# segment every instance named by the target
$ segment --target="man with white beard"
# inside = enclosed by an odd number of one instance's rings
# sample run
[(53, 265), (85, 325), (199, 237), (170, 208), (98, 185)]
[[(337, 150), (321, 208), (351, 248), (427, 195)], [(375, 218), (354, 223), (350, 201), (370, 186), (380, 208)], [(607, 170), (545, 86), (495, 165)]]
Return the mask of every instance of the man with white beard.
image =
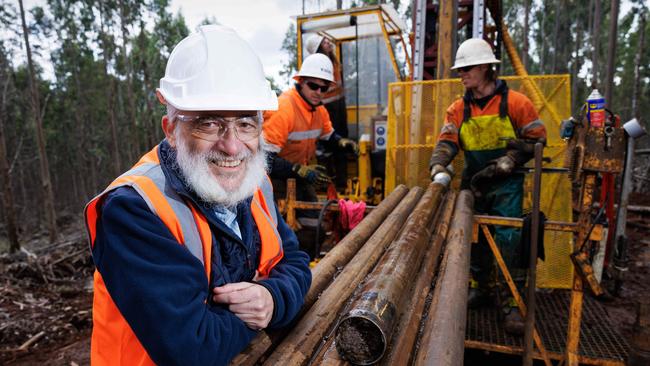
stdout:
[(261, 329), (287, 326), (299, 311), (311, 282), (307, 255), (299, 250), (296, 237), (283, 220), (274, 204), (272, 188), (265, 169), (266, 156), (261, 131), (262, 111), (277, 109), (277, 99), (265, 79), (260, 60), (248, 45), (230, 28), (212, 25), (202, 27), (179, 43), (171, 54), (157, 93), (159, 99), (168, 109), (161, 122), (166, 138), (86, 206), (85, 214), (96, 271), (94, 277), (93, 332), (91, 343), (91, 361), (93, 365), (225, 365), (249, 343)]

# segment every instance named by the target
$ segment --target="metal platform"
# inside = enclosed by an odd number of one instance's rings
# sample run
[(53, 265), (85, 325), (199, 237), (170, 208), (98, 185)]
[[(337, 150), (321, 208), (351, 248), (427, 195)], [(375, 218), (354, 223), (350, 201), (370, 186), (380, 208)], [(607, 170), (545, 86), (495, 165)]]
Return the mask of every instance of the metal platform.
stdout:
[[(628, 355), (629, 349), (628, 343), (614, 328), (603, 306), (589, 296), (585, 296), (581, 326), (580, 343), (580, 363), (591, 365), (624, 365)], [(556, 360), (564, 360), (570, 300), (570, 291), (564, 290), (556, 290), (550, 293), (537, 293), (536, 325), (550, 358)], [(522, 354), (523, 337), (513, 337), (507, 334), (503, 328), (499, 315), (500, 310), (496, 308), (482, 308), (474, 310), (468, 310), (468, 316), (465, 343), (466, 348), (472, 348), (511, 354)], [(535, 358), (541, 359), (540, 355), (536, 353)]]

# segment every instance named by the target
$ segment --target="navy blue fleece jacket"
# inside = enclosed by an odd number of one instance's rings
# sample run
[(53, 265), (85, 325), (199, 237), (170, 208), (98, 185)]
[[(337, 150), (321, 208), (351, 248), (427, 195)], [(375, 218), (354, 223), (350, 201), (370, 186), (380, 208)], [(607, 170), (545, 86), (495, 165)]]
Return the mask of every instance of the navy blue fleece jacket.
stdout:
[[(92, 251), (93, 259), (110, 295), (153, 361), (161, 365), (225, 365), (253, 339), (257, 332), (250, 329), (223, 305), (212, 303), (211, 288), (228, 283), (251, 281), (259, 262), (260, 237), (250, 211), (250, 200), (241, 203), (237, 210), (242, 240), (218, 218), (209, 206), (201, 202), (183, 183), (175, 163), (175, 151), (164, 141), (160, 144), (159, 155), (167, 183), (183, 197), (191, 201), (208, 218), (213, 238), (211, 280), (207, 280), (202, 263), (177, 241), (157, 216), (151, 212), (144, 200), (130, 187), (122, 187), (108, 194), (102, 204), (95, 243)], [(308, 266), (308, 256), (299, 250), (296, 236), (277, 212), (279, 231), (285, 256), (272, 270), (269, 277), (257, 282), (269, 290), (274, 300), (274, 313), (268, 328), (282, 327), (290, 323), (301, 308), (303, 299), (311, 284), (311, 273)]]

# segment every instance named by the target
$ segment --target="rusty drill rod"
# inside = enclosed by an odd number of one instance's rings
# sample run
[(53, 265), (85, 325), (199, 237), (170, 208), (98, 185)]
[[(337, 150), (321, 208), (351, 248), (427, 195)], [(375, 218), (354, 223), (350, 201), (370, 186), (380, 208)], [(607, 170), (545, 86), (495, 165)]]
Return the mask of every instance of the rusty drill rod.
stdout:
[(368, 365), (378, 361), (384, 354), (403, 304), (405, 295), (417, 274), (433, 230), (431, 222), (447, 188), (439, 183), (431, 183), (415, 209), (407, 220), (399, 236), (386, 251), (377, 266), (368, 277), (360, 293), (355, 296), (350, 309), (342, 318), (336, 330), (336, 345), (339, 352), (344, 358), (355, 364)]
[(397, 365), (408, 365), (412, 355), (424, 309), (431, 284), (438, 267), (440, 253), (446, 237), (451, 220), (457, 195), (453, 191), (448, 193), (443, 204), (440, 208), (434, 227), (436, 231), (433, 236), (419, 272), (418, 277), (412, 291), (412, 295), (408, 299), (409, 303), (399, 322), (399, 330), (393, 337), (389, 352), (383, 359), (381, 363), (386, 366)]
[(447, 239), (443, 262), (441, 266), (433, 298), (424, 328), (422, 340), (414, 365), (463, 365), (464, 342), (467, 312), (467, 303), (470, 257), (470, 244), (472, 236), (473, 214), (473, 196), (470, 190), (462, 190), (458, 197)]
[(309, 365), (330, 366), (350, 366), (351, 364), (340, 356), (336, 348), (335, 341), (334, 337), (330, 337), (325, 344), (321, 352)]
[(308, 361), (336, 318), (339, 312), (353, 291), (377, 262), (390, 242), (394, 239), (405, 220), (423, 193), (422, 188), (414, 187), (369, 239), (312, 306), (264, 364), (269, 366), (280, 365), (286, 366), (295, 365), (303, 365)]
[[(395, 208), (408, 192), (408, 188), (403, 185), (399, 185), (367, 216), (330, 251), (323, 257), (312, 271), (312, 284), (304, 300), (303, 311), (311, 307), (321, 293), (330, 283), (340, 268), (346, 265), (373, 233)], [(233, 359), (229, 365), (233, 366), (252, 366), (284, 338), (288, 331), (283, 329), (276, 331), (263, 331), (247, 346), (245, 350)]]

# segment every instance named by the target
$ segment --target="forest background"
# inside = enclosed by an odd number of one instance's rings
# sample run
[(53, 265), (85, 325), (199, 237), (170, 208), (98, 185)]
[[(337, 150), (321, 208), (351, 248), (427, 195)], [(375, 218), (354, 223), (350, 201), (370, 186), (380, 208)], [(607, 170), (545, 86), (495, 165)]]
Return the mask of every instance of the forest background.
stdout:
[[(54, 242), (62, 225), (80, 217), (85, 203), (163, 138), (159, 124), (164, 110), (155, 98), (155, 91), (173, 46), (190, 32), (182, 13), (172, 13), (169, 0), (47, 0), (45, 5), (26, 9), (21, 0), (0, 0), (0, 203), (0, 252), (19, 250), (21, 242), (40, 234)], [(530, 74), (571, 74), (573, 112), (577, 112), (594, 85), (607, 97), (609, 105), (625, 122), (635, 116), (648, 127), (650, 108), (650, 60), (648, 6), (644, 0), (612, 1), (590, 0), (503, 0), (504, 18)], [(277, 93), (286, 88), (296, 66), (295, 25), (290, 25), (281, 49), (289, 55), (278, 80), (268, 77)], [(379, 1), (348, 2), (319, 0), (317, 6), (322, 10), (375, 4)], [(410, 28), (412, 3), (406, 1), (392, 0), (393, 4)], [(508, 58), (504, 57), (501, 75), (515, 74)], [(208, 14), (205, 23), (218, 22), (218, 16)], [(311, 10), (317, 1), (303, 0)], [(649, 181), (647, 168), (639, 177)]]

